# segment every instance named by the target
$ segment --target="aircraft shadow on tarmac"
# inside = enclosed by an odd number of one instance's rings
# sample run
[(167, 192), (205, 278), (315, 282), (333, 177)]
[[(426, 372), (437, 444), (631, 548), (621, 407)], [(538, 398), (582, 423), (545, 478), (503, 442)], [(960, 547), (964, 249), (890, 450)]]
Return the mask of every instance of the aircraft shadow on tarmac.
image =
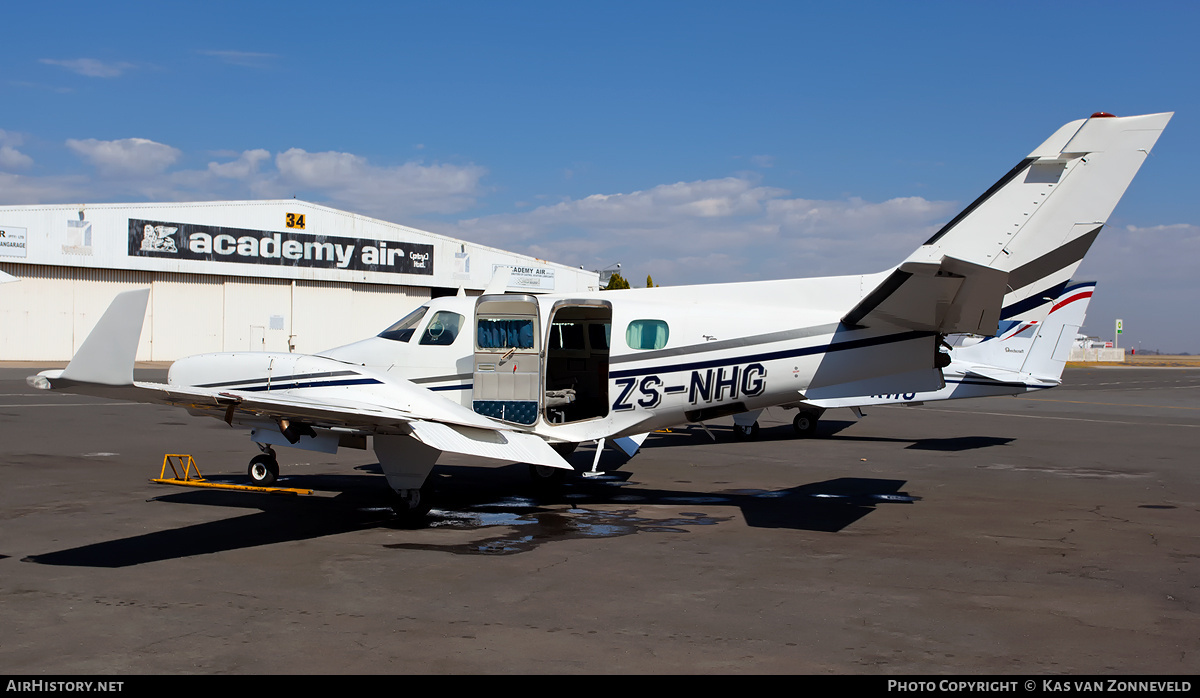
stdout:
[[(709, 492), (631, 487), (633, 474), (618, 470), (627, 459), (608, 449), (601, 456), (599, 477), (576, 477), (554, 487), (532, 485), (523, 464), (491, 468), (439, 465), (431, 478), (437, 508), (418, 526), (404, 523), (389, 507), (389, 494), (378, 464), (361, 465), (354, 474), (284, 475), (280, 486), (313, 489), (324, 496), (303, 497), (215, 490), (187, 490), (153, 498), (154, 502), (221, 507), (254, 511), (238, 516), (27, 557), (25, 561), (42, 564), (93, 567), (122, 567), (376, 528), (416, 528), (433, 532), (424, 540), (383, 546), (392, 549), (435, 550), (460, 554), (514, 554), (558, 540), (650, 533), (686, 533), (691, 528), (732, 520), (736, 509), (750, 527), (837, 532), (863, 518), (881, 504), (905, 504), (920, 500), (902, 491), (903, 479), (839, 478), (778, 490), (748, 490)], [(918, 440), (841, 434), (853, 421), (822, 420), (817, 438), (841, 441), (908, 443), (907, 449), (954, 452), (1008, 444), (1012, 438), (975, 436)], [(655, 434), (644, 446), (655, 449), (708, 444), (712, 437), (697, 427)], [(435, 533), (440, 528), (482, 530), (486, 537), (464, 544), (442, 545)], [(796, 440), (790, 424), (760, 429), (758, 441)], [(696, 508), (662, 519), (643, 508), (657, 505)], [(584, 449), (570, 458), (578, 470), (590, 469), (593, 451)], [(709, 427), (719, 441), (734, 440), (731, 427)], [(218, 479), (245, 485), (246, 476), (228, 475)]]
[[(414, 533), (412, 542), (383, 546), (392, 549), (434, 550), (460, 554), (517, 554), (557, 540), (622, 536), (636, 533), (683, 534), (693, 527), (718, 524), (733, 519), (736, 508), (750, 527), (838, 532), (870, 513), (881, 503), (911, 503), (919, 499), (900, 491), (905, 481), (862, 478), (841, 478), (773, 491), (752, 490), (712, 492), (632, 487), (630, 472), (607, 472), (595, 478), (570, 478), (560, 485), (531, 487), (524, 464), (496, 467), (438, 466), (433, 473), (436, 507)], [(238, 516), (26, 557), (24, 561), (47, 565), (116, 568), (376, 528), (408, 528), (387, 506), (389, 493), (381, 476), (366, 474), (304, 475), (281, 478), (281, 486), (315, 489), (328, 496), (303, 497), (215, 490), (189, 490), (156, 497), (150, 502), (221, 507), (255, 511)], [(441, 544), (438, 528), (482, 531), (485, 537), (468, 543)], [(653, 505), (669, 505), (677, 512), (660, 519), (662, 509), (646, 509)], [(377, 464), (359, 470), (378, 470)]]
[[(956, 452), (1004, 445), (1013, 441), (1010, 437), (977, 436), (916, 439), (849, 435), (840, 433), (858, 422), (845, 420), (820, 420), (815, 438), (833, 441), (891, 443), (908, 443), (907, 449), (949, 452)], [(646, 447), (666, 447), (710, 443), (713, 439), (697, 427), (688, 427), (668, 432), (657, 432), (646, 443)], [(764, 427), (752, 441), (772, 442), (798, 440), (791, 425)], [(733, 434), (731, 427), (710, 427), (710, 431), (720, 441), (740, 441)]]

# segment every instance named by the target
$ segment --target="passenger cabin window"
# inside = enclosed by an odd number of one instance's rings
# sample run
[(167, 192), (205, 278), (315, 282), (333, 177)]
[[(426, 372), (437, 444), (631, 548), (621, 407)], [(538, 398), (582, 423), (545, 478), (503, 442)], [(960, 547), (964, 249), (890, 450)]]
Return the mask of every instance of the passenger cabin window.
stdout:
[(457, 313), (446, 311), (438, 311), (432, 318), (422, 334), (419, 344), (423, 345), (446, 346), (451, 345), (455, 340), (462, 326), (465, 317)]
[(392, 340), (404, 342), (408, 342), (414, 333), (416, 325), (424, 316), (428, 310), (428, 306), (421, 306), (394, 324), (378, 335), (379, 337)]
[(659, 320), (634, 320), (628, 325), (626, 335), (627, 345), (633, 349), (646, 350), (661, 349), (668, 343), (669, 329), (666, 322)]
[(593, 350), (600, 350), (607, 351), (610, 347), (610, 342), (611, 326), (608, 322), (603, 324), (588, 324), (589, 341)]
[(498, 349), (517, 348), (524, 349), (533, 348), (534, 342), (533, 321), (529, 319), (480, 319), (478, 322), (477, 341), (480, 349)]
[(549, 340), (549, 349), (581, 351), (586, 350), (584, 328), (584, 324), (573, 322), (554, 322), (551, 328)]

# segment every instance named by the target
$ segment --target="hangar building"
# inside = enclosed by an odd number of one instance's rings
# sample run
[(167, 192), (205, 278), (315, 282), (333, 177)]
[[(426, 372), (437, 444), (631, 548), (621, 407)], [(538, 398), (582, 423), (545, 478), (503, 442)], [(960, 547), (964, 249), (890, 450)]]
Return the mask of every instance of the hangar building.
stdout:
[(455, 294), (460, 287), (473, 296), (483, 291), (497, 266), (513, 267), (509, 289), (531, 293), (598, 290), (598, 274), (297, 200), (267, 201), (0, 206), (0, 273), (16, 277), (16, 283), (0, 283), (0, 360), (70, 360), (117, 292), (149, 286), (152, 290), (137, 360), (167, 361), (202, 352), (249, 350), (316, 352), (376, 334), (431, 297)]

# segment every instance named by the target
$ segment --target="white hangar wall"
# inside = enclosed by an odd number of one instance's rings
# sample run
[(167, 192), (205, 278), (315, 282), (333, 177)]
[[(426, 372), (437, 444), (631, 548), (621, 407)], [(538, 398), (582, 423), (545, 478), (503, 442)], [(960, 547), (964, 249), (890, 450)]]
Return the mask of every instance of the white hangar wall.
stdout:
[(567, 292), (597, 289), (597, 274), (295, 200), (278, 201), (141, 204), (102, 204), (0, 207), (0, 269), (19, 281), (0, 284), (0, 360), (67, 360), (74, 354), (111, 301), (121, 291), (150, 287), (151, 293), (137, 360), (166, 361), (201, 352), (251, 350), (315, 352), (374, 335), (434, 295), (452, 293), (461, 286), (474, 296), (486, 286), (496, 265), (515, 268), (510, 288), (527, 292)]

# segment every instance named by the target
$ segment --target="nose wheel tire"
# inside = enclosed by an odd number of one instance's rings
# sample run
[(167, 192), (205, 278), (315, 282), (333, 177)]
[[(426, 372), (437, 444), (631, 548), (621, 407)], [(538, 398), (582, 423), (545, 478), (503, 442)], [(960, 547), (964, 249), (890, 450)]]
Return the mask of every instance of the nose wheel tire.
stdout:
[(267, 454), (261, 454), (251, 459), (248, 468), (248, 474), (251, 480), (254, 485), (266, 487), (275, 483), (278, 477), (279, 471), (279, 467), (275, 458)]

